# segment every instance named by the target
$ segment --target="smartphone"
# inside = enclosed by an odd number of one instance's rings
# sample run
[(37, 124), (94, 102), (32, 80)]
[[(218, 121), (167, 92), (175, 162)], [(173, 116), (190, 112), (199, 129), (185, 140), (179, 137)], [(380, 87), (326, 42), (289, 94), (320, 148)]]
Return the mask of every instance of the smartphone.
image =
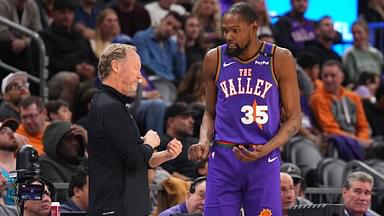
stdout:
[(18, 190), (18, 194), (19, 200), (41, 200), (43, 195), (44, 190), (44, 186), (43, 185), (33, 184), (20, 184)]

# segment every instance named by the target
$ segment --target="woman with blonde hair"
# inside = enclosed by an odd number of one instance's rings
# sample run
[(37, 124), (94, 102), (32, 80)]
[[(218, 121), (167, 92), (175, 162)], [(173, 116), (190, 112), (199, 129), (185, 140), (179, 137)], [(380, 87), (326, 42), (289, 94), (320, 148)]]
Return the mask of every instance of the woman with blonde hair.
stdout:
[(221, 15), (220, 6), (218, 0), (197, 0), (194, 5), (192, 10), (192, 14), (196, 16), (199, 20), (203, 31), (203, 46), (206, 48), (212, 48), (217, 42), (217, 41), (221, 39)]
[(112, 43), (113, 38), (120, 34), (120, 26), (117, 14), (114, 10), (107, 8), (109, 9), (104, 9), (97, 18), (96, 23), (95, 37), (94, 38), (90, 40), (92, 49), (95, 54), (97, 58), (99, 58), (102, 52), (106, 47)]

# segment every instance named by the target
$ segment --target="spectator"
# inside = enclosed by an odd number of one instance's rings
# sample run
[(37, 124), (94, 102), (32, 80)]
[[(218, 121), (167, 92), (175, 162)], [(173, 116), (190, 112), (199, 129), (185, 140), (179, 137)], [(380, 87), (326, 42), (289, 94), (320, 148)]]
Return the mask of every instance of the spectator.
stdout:
[[(41, 175), (52, 182), (65, 182), (69, 183), (73, 174), (80, 168), (84, 168), (86, 163), (85, 151), (85, 147), (87, 143), (87, 137), (85, 129), (84, 129), (77, 125), (73, 125), (64, 121), (53, 121), (47, 128), (44, 134), (43, 141), (45, 153), (47, 154), (39, 158), (41, 173)], [(60, 193), (57, 200), (62, 201), (65, 197), (65, 193)]]
[(52, 12), (54, 1), (55, 0), (36, 0), (36, 3), (38, 7), (40, 16), (41, 23), (43, 28), (46, 28), (51, 25), (52, 21)]
[(44, 132), (49, 123), (46, 120), (46, 112), (44, 104), (41, 98), (34, 96), (30, 96), (20, 101), (20, 113), (21, 123), (20, 127), (16, 130), (17, 133), (24, 136), (28, 139), (27, 143), (32, 145), (37, 151), (40, 156), (44, 154), (43, 144), (42, 141)]
[(381, 85), (378, 90), (377, 89), (376, 96), (377, 100), (375, 104), (369, 101), (363, 101), (365, 113), (371, 127), (372, 133), (372, 137), (379, 136), (384, 136), (384, 123), (383, 125), (384, 119), (384, 85)]
[(367, 9), (364, 13), (364, 17), (367, 21), (368, 22), (383, 22), (384, 20), (384, 2), (381, 0), (369, 0), (368, 8)]
[(203, 46), (202, 41), (202, 30), (201, 25), (199, 20), (196, 16), (192, 15), (190, 15), (185, 18), (184, 30), (186, 38), (186, 52), (187, 70), (189, 70), (191, 66), (192, 65), (197, 62), (202, 62), (206, 52), (206, 50)]
[(361, 98), (364, 101), (368, 101), (372, 103), (376, 103), (376, 92), (380, 86), (380, 76), (377, 74), (375, 74), (367, 72), (362, 72), (356, 84), (356, 89), (355, 87), (354, 92), (358, 94)]
[(85, 107), (84, 109), (86, 110), (84, 115), (76, 121), (76, 125), (77, 124), (81, 126), (86, 129), (88, 128), (88, 113), (93, 96), (95, 95), (98, 90), (97, 88), (90, 88), (82, 95), (81, 100), (81, 104)]
[[(247, 2), (255, 11), (257, 16), (257, 20), (256, 20), (259, 26), (259, 29), (257, 33), (258, 36), (261, 37), (271, 36), (274, 39), (272, 30), (272, 24), (265, 4), (265, 0), (247, 0)], [(273, 43), (274, 43), (274, 40), (271, 40), (267, 41)]]
[(283, 216), (288, 216), (288, 209), (293, 206), (295, 205), (295, 191), (292, 178), (289, 174), (280, 172), (280, 184), (281, 196), (281, 200), (282, 206)]
[(319, 76), (320, 70), (320, 61), (316, 54), (317, 53), (309, 52), (305, 51), (300, 54), (297, 59), (297, 63), (301, 66), (305, 73), (310, 79), (313, 85), (314, 89), (317, 89), (322, 87), (323, 85), (322, 81), (321, 81)]
[(21, 208), (23, 209), (21, 215), (26, 216), (48, 216), (50, 215), (51, 205), (53, 194), (54, 192), (53, 185), (44, 180), (44, 181), (40, 179), (38, 180), (29, 181), (26, 183), (37, 185), (43, 185), (44, 189), (41, 200), (25, 200), (22, 204)]
[(170, 216), (172, 215), (181, 213), (194, 214), (202, 213), (204, 208), (204, 200), (206, 188), (206, 178), (204, 177), (199, 177), (192, 182), (189, 192), (187, 194), (186, 201), (181, 204), (177, 205), (165, 210), (158, 215), (161, 216)]
[(184, 7), (176, 3), (178, 1), (174, 0), (158, 0), (152, 2), (145, 5), (145, 8), (148, 12), (150, 16), (151, 20), (151, 26), (157, 26), (160, 22), (163, 17), (167, 15), (169, 11), (174, 11), (180, 14), (181, 15), (185, 15), (186, 11)]
[(305, 183), (303, 178), (301, 174), (301, 171), (295, 164), (291, 163), (284, 163), (281, 167), (280, 171), (283, 173), (286, 173), (292, 177), (293, 182), (295, 194), (295, 205), (308, 205), (313, 203), (305, 198), (304, 197), (304, 193)]
[(76, 4), (71, 0), (57, 0), (53, 5), (52, 17), (53, 19), (51, 26), (40, 32), (40, 35), (44, 42), (49, 59), (49, 63), (48, 67), (49, 71), (49, 77), (52, 77), (61, 71), (67, 71), (76, 72), (81, 78), (86, 79), (94, 77), (95, 73), (96, 58), (93, 54), (89, 44), (87, 40), (83, 38), (80, 34), (73, 29)]
[(8, 118), (13, 118), (20, 121), (20, 110), (19, 105), (21, 100), (29, 96), (30, 95), (28, 79), (27, 78), (27, 73), (19, 71), (19, 72), (9, 74), (2, 80), (1, 91), (4, 101), (0, 105), (0, 122)]
[(201, 105), (205, 105), (205, 93), (203, 83), (202, 62), (198, 62), (191, 65), (185, 76), (181, 82), (178, 88), (178, 99), (179, 101), (183, 101), (190, 104), (196, 103)]
[(293, 56), (298, 56), (304, 47), (304, 43), (315, 39), (315, 25), (313, 21), (308, 19), (304, 16), (307, 10), (308, 6), (308, 0), (290, 0), (291, 5), (292, 9), (288, 12), (279, 18), (277, 22), (274, 27), (274, 33), (277, 45), (287, 48), (295, 55)]
[(317, 89), (322, 88), (323, 84), (319, 77), (320, 68), (319, 65), (320, 64), (319, 60), (313, 52), (302, 51), (297, 60), (298, 65), (297, 66), (298, 78), (301, 97), (300, 99), (301, 109), (303, 113), (302, 122), (299, 132), (300, 135), (311, 141), (316, 144), (321, 145), (323, 141), (323, 137), (321, 132), (317, 128), (313, 118), (313, 114), (308, 103), (309, 99), (313, 92), (313, 89)]
[(178, 88), (178, 101), (183, 101), (189, 104), (190, 108), (194, 110), (194, 114), (193, 116), (195, 123), (193, 137), (199, 137), (200, 131), (200, 127), (202, 120), (206, 101), (205, 99), (205, 95), (202, 67), (202, 63), (200, 62), (192, 64), (187, 73), (181, 82)]
[(89, 200), (89, 192), (88, 185), (89, 179), (87, 171), (81, 169), (72, 176), (69, 186), (68, 191), (68, 197), (66, 201), (61, 205), (61, 212), (87, 212), (88, 208)]
[(72, 109), (74, 105), (77, 93), (77, 89), (80, 81), (90, 80), (95, 77), (95, 66), (97, 60), (93, 53), (89, 43), (81, 34), (74, 30), (73, 26), (74, 22), (74, 13), (76, 5), (72, 0), (62, 0), (54, 2), (52, 15), (53, 19), (52, 25), (40, 32), (40, 33), (45, 45), (49, 59), (49, 63), (48, 67), (50, 72), (49, 76), (50, 80), (48, 84), (50, 99), (56, 99), (60, 98), (67, 101)]
[(344, 183), (343, 188), (342, 194), (344, 202), (346, 216), (372, 216), (367, 211), (371, 203), (372, 190), (374, 185), (374, 180), (370, 175), (366, 173), (361, 171), (357, 171), (352, 173), (348, 175)]
[(346, 70), (348, 77), (349, 82), (354, 83), (358, 81), (359, 77), (362, 72), (368, 72), (380, 75), (383, 69), (384, 63), (383, 55), (380, 51), (369, 44), (369, 32), (367, 24), (364, 20), (358, 20), (352, 24), (353, 46), (345, 51), (343, 58), (343, 65)]
[(183, 146), (181, 154), (174, 159), (163, 164), (162, 167), (174, 176), (180, 178), (184, 180), (189, 180), (195, 178), (196, 163), (194, 161), (188, 160), (188, 150), (189, 146), (197, 142), (197, 138), (192, 137), (194, 130), (193, 110), (189, 108), (187, 104), (179, 102), (168, 107), (165, 113), (165, 134), (161, 138), (161, 143), (159, 147), (159, 151), (167, 149), (167, 143), (174, 138), (179, 139)]
[(318, 57), (321, 64), (328, 60), (335, 60), (341, 62), (341, 57), (332, 49), (335, 39), (336, 41), (337, 34), (334, 28), (333, 21), (330, 16), (324, 16), (317, 22), (315, 28), (316, 40), (305, 42), (305, 51), (311, 52)]
[(98, 16), (100, 12), (99, 8), (97, 8), (96, 0), (79, 0), (79, 4), (76, 8), (75, 13), (75, 29), (82, 34), (84, 38), (89, 39), (93, 38), (95, 35), (96, 19)]
[[(32, 39), (18, 31), (10, 30), (7, 25), (0, 24), (0, 59), (5, 62), (13, 66), (26, 71), (33, 73), (34, 69), (32, 63), (32, 59), (31, 40)], [(40, 31), (42, 27), (41, 25), (39, 11), (37, 6), (34, 0), (0, 0), (0, 16), (5, 18), (30, 30), (35, 31)]]
[(1, 172), (0, 173), (0, 215), (5, 216), (18, 216), (18, 212), (17, 212), (16, 208), (11, 207), (7, 205), (6, 206), (3, 200), (3, 197), (6, 191), (5, 190), (7, 181), (5, 177), (3, 176)]
[[(8, 119), (0, 123), (0, 173), (6, 181), (11, 182), (10, 172), (16, 170), (16, 160), (15, 155), (19, 147), (17, 140), (14, 133), (20, 124), (14, 119)], [(0, 194), (0, 199), (2, 198), (6, 205), (15, 205), (14, 196), (15, 191), (12, 187), (7, 189), (3, 189), (5, 194)], [(0, 193), (3, 193), (2, 190)]]
[(110, 7), (117, 13), (121, 27), (121, 32), (131, 37), (137, 32), (145, 29), (149, 27), (151, 23), (150, 17), (148, 13), (143, 6), (142, 6), (134, 0), (117, 0), (112, 3)]
[(203, 47), (207, 49), (214, 47), (222, 38), (221, 35), (221, 14), (219, 2), (218, 0), (197, 0), (194, 5), (192, 10), (192, 14), (196, 16), (199, 19), (203, 34), (202, 43)]
[(117, 15), (115, 11), (109, 8), (103, 10), (97, 18), (96, 23), (96, 25), (95, 36), (90, 40), (92, 49), (96, 57), (99, 58), (102, 52), (106, 47), (112, 43), (113, 38), (120, 34), (120, 26), (119, 21)]
[[(162, 19), (159, 25), (154, 28), (149, 28), (134, 35), (133, 41), (137, 48), (137, 51), (140, 56), (143, 65), (147, 67), (157, 75), (167, 80), (176, 82), (181, 79), (186, 70), (185, 44), (186, 40), (185, 36), (181, 29), (183, 22), (183, 18), (178, 13), (171, 11)], [(171, 37), (175, 35), (177, 36), (177, 43)]]
[(70, 111), (68, 103), (66, 101), (59, 99), (58, 100), (54, 100), (50, 101), (45, 105), (47, 112), (47, 114), (49, 121), (53, 121), (58, 120), (64, 121), (71, 122), (72, 116), (72, 112)]
[(344, 75), (342, 71), (342, 67), (340, 63), (333, 60), (331, 60), (324, 63), (321, 69), (321, 76), (324, 84), (324, 88), (316, 89), (310, 99), (310, 105), (318, 125), (322, 132), (332, 135), (337, 135), (347, 137), (357, 141), (364, 146), (367, 147), (371, 142), (369, 134), (369, 126), (364, 111), (362, 103), (358, 95), (346, 89), (341, 85), (343, 81)]

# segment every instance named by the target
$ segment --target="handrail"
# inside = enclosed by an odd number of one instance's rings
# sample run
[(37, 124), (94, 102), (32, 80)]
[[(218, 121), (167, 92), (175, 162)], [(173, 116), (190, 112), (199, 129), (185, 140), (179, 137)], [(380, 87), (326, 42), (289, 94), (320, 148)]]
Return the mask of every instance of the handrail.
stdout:
[(48, 59), (46, 56), (46, 52), (44, 43), (40, 36), (35, 32), (8, 19), (1, 16), (0, 17), (0, 23), (1, 23), (26, 35), (32, 38), (32, 40), (36, 41), (39, 51), (39, 72), (40, 80), (39, 91), (40, 95), (46, 103), (48, 99), (48, 90), (46, 86), (46, 81), (48, 78), (48, 71), (46, 67), (48, 63)]
[[(4, 68), (9, 71), (13, 72), (17, 72), (21, 70), (5, 63), (0, 59), (0, 67)], [(27, 74), (28, 79), (29, 79), (38, 84), (40, 84), (40, 80), (39, 78), (32, 75), (28, 73)]]
[(374, 169), (363, 162), (358, 160), (350, 160), (346, 165), (343, 174), (343, 179), (346, 179), (346, 177), (349, 171), (358, 168), (362, 169), (369, 174), (372, 175), (380, 180), (384, 182), (384, 175), (380, 173)]

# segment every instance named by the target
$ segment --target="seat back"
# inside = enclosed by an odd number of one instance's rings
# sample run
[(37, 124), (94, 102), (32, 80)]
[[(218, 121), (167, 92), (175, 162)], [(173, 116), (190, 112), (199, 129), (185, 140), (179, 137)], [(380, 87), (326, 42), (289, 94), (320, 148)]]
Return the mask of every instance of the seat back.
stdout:
[[(326, 158), (321, 161), (320, 161), (318, 165), (317, 170), (318, 183), (320, 187), (325, 187), (342, 188), (344, 179), (343, 180), (343, 175), (346, 164), (346, 162), (340, 159), (336, 158)], [(340, 195), (327, 195), (325, 198), (328, 203), (338, 203), (342, 200), (341, 199)]]
[(292, 139), (286, 144), (286, 148), (284, 149), (284, 153), (286, 162), (290, 162), (296, 164), (300, 168), (302, 172), (302, 176), (307, 180), (309, 176), (307, 176), (309, 172), (316, 169), (318, 162), (322, 160), (323, 158), (318, 147), (314, 143), (307, 139), (302, 137), (296, 137)]

